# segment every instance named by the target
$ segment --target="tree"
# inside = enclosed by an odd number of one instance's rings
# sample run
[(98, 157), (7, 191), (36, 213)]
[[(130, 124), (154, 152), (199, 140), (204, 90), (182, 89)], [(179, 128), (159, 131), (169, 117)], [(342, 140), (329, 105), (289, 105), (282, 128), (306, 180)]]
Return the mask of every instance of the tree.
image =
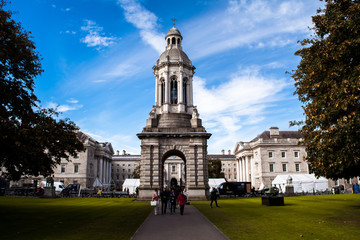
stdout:
[(221, 160), (217, 159), (213, 159), (215, 160), (209, 160), (208, 164), (208, 168), (209, 178), (224, 178), (224, 173), (222, 171)]
[(298, 94), (299, 99), (302, 103), (306, 117), (304, 121), (294, 121), (289, 124), (301, 126), (300, 131), (305, 134), (302, 142), (306, 147), (307, 155), (306, 159), (310, 164), (310, 170), (318, 176), (324, 176), (332, 179), (349, 178), (359, 176), (360, 170), (360, 31), (360, 0), (326, 0), (325, 8), (317, 10), (317, 15), (312, 17), (314, 36), (301, 42), (303, 48), (294, 53), (302, 58), (292, 76), (295, 81), (296, 90), (294, 94)]
[(132, 177), (135, 178), (140, 179), (140, 165), (137, 165), (132, 174)]
[(52, 109), (46, 109), (39, 106), (40, 102), (34, 93), (35, 84), (34, 79), (43, 72), (41, 67), (39, 54), (35, 50), (35, 46), (34, 42), (30, 40), (30, 33), (23, 30), (20, 24), (11, 19), (12, 12), (3, 9), (6, 4), (6, 0), (0, 0), (0, 165), (6, 169), (5, 175), (8, 179), (17, 180), (24, 175), (30, 175), (35, 176), (42, 175), (47, 176), (53, 173), (53, 168), (60, 163), (60, 159), (69, 159), (69, 156), (76, 156), (78, 151), (85, 150), (82, 142), (78, 139), (76, 134), (77, 128), (75, 124), (68, 119), (62, 120), (57, 120), (59, 113)]

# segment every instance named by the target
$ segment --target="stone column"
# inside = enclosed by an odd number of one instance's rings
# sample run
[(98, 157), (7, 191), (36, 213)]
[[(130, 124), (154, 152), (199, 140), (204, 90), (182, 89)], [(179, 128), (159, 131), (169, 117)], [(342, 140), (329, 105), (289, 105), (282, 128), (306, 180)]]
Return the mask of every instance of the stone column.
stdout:
[(244, 160), (245, 166), (245, 177), (244, 181), (246, 181), (247, 183), (248, 179), (248, 161), (249, 155), (247, 158), (246, 156)]
[(246, 168), (245, 164), (246, 156), (245, 156), (242, 161), (243, 167), (242, 171), (243, 169), (243, 180), (241, 181), (246, 181)]
[(183, 98), (183, 71), (180, 71), (180, 75), (179, 76), (180, 78), (178, 82), (178, 95), (179, 103), (182, 104), (184, 103)]
[[(178, 167), (179, 171), (178, 173), (179, 181), (180, 181), (181, 177), (181, 163), (178, 163)], [(179, 182), (179, 183), (180, 183), (180, 182)]]
[(99, 173), (99, 179), (103, 184), (103, 178), (102, 180), (103, 176), (103, 159), (101, 156), (99, 160), (100, 161), (99, 168), (100, 166)]
[(168, 71), (165, 71), (165, 99), (164, 103), (167, 104), (169, 104), (169, 80)]
[(237, 181), (240, 181), (240, 169), (239, 158), (237, 158), (236, 161), (236, 168), (237, 172), (236, 170), (237, 177)]
[(189, 80), (190, 84), (189, 98), (189, 102), (188, 104), (189, 106), (193, 106), (193, 83), (192, 85), (193, 80), (193, 76), (190, 76)]
[[(159, 77), (157, 74), (155, 77), (156, 81), (155, 84), (155, 105), (158, 106), (160, 105), (159, 100), (159, 85), (161, 85), (159, 82)], [(161, 93), (161, 90), (160, 91)]]

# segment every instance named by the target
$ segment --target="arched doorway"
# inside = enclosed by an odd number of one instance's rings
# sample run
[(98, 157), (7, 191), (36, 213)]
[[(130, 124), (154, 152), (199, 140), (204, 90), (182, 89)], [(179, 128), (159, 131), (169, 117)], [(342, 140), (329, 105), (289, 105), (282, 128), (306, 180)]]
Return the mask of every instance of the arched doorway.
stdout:
[(164, 187), (166, 186), (172, 188), (172, 187), (176, 187), (178, 186), (184, 188), (186, 187), (186, 159), (183, 153), (177, 150), (172, 150), (165, 153), (162, 158), (162, 171), (161, 175), (162, 177), (161, 186)]

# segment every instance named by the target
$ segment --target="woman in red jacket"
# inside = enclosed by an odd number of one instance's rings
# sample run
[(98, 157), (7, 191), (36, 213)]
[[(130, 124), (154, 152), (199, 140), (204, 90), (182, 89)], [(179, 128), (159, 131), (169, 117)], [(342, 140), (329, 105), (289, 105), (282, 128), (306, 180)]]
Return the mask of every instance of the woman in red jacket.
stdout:
[(184, 194), (182, 190), (181, 193), (178, 197), (177, 199), (177, 203), (180, 207), (180, 214), (183, 215), (184, 209), (184, 207), (187, 201), (187, 197)]

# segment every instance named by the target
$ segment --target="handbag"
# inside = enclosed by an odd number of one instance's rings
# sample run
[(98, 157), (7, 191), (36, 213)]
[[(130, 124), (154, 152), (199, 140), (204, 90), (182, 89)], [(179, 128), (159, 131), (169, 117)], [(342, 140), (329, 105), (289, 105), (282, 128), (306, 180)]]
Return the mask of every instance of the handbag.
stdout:
[(157, 205), (157, 201), (152, 201), (150, 202), (151, 206), (156, 206)]

